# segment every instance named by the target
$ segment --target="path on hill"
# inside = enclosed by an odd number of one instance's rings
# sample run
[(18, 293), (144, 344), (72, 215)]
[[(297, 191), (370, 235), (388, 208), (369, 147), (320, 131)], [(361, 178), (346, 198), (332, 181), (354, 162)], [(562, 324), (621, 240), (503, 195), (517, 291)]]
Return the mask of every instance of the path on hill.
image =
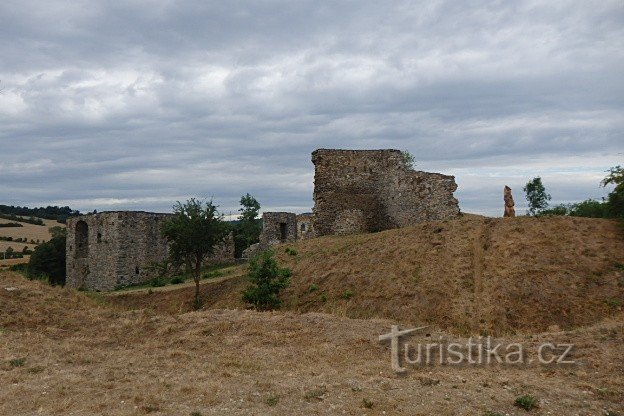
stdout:
[[(150, 291), (155, 292), (166, 292), (173, 291), (195, 286), (195, 283), (193, 279), (189, 279), (183, 283), (177, 284), (171, 284), (159, 287), (142, 287), (125, 289), (103, 293), (104, 296), (117, 296), (131, 294), (144, 294)], [(214, 278), (204, 279), (200, 281), (200, 286), (214, 284), (230, 280), (235, 278), (239, 278), (245, 274), (245, 270), (237, 270), (229, 275)]]

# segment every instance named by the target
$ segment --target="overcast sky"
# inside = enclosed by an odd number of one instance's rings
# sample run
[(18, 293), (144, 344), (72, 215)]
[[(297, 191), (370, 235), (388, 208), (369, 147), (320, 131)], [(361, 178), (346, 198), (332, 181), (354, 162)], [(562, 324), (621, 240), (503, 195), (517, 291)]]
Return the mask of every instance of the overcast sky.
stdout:
[(600, 198), (608, 192), (598, 186), (606, 168), (624, 163), (624, 6), (622, 0), (521, 2), (441, 1), (249, 1), (54, 1), (2, 0), (0, 8), (0, 203), (32, 206), (65, 204), (77, 209), (170, 211), (173, 202), (191, 197), (212, 197), (224, 212), (236, 211), (241, 194), (254, 194), (266, 210), (311, 211), (314, 172), (309, 153), (318, 148), (371, 149), (386, 148), (407, 149), (415, 156), (418, 169), (455, 175), (459, 187), (456, 193), (462, 211), (501, 216), (503, 185), (513, 187), (518, 211), (523, 211), (523, 184), (540, 174), (555, 203)]

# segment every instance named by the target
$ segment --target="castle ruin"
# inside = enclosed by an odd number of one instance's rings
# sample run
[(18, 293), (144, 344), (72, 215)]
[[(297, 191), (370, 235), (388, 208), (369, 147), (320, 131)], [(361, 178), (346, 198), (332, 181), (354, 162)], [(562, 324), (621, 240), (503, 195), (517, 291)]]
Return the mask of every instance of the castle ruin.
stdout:
[(313, 225), (315, 235), (348, 234), (371, 232), (408, 226), (422, 222), (455, 218), (459, 213), (458, 201), (452, 196), (457, 187), (453, 176), (412, 170), (406, 165), (403, 153), (398, 150), (347, 150), (319, 149), (312, 153), (312, 161), (315, 166)]
[[(167, 214), (132, 211), (115, 211), (72, 217), (67, 220), (66, 265), (67, 274), (66, 285), (73, 288), (106, 291), (129, 285), (144, 283), (156, 277), (154, 268), (148, 267), (156, 262), (161, 262), (167, 258), (168, 252), (167, 242), (161, 235), (162, 222), (172, 214)], [(216, 247), (211, 260), (218, 262), (234, 261), (234, 244), (233, 237), (230, 233), (222, 244)]]

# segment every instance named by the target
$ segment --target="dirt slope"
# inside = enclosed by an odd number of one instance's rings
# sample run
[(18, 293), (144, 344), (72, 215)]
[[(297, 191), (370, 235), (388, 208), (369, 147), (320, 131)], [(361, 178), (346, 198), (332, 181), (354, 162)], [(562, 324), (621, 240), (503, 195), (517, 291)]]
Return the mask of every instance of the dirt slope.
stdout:
[[(149, 311), (125, 311), (86, 297), (83, 293), (47, 286), (8, 272), (0, 273), (0, 414), (5, 415), (271, 415), (483, 415), (487, 410), (512, 415), (600, 415), (623, 410), (624, 388), (622, 357), (624, 350), (624, 326), (620, 318), (579, 330), (507, 338), (507, 342), (522, 342), (532, 349), (539, 341), (570, 342), (577, 345), (573, 355), (578, 362), (572, 366), (436, 366), (411, 368), (406, 375), (399, 377), (390, 371), (389, 346), (377, 343), (377, 336), (388, 331), (393, 321), (348, 319), (324, 314), (263, 313), (235, 310), (208, 310), (177, 315), (159, 314)], [(538, 397), (539, 408), (528, 413), (513, 406), (514, 399), (526, 393)], [(421, 334), (414, 342), (430, 339)], [(431, 338), (446, 334), (433, 332)]]
[[(363, 235), (319, 238), (288, 245), (298, 251), (296, 256), (286, 254), (284, 246), (276, 248), (280, 261), (293, 270), (292, 287), (284, 293), (285, 309), (301, 312), (315, 311), (356, 318), (385, 318), (411, 325), (426, 323), (461, 334), (498, 334), (543, 331), (554, 325), (566, 329), (592, 324), (621, 312), (624, 300), (624, 236), (616, 221), (567, 217), (498, 219), (466, 215), (460, 220), (428, 223), (414, 227)], [(191, 291), (183, 291), (134, 297), (123, 296), (116, 301), (130, 307), (147, 307), (176, 313), (190, 308)], [(202, 288), (207, 308), (245, 308), (239, 296), (246, 283), (243, 277), (215, 285), (207, 285)]]

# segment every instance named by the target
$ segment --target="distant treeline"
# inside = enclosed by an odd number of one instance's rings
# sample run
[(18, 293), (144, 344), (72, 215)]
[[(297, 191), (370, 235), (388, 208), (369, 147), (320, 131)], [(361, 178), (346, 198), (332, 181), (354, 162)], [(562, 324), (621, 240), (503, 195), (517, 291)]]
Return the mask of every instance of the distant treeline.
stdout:
[(67, 206), (63, 207), (53, 206), (34, 208), (22, 207), (16, 206), (0, 205), (0, 218), (16, 221), (25, 222), (39, 225), (43, 225), (43, 221), (40, 220), (41, 218), (51, 220), (55, 220), (60, 223), (65, 223), (68, 217), (80, 215), (80, 211), (74, 210)]
[(20, 223), (11, 222), (9, 223), (0, 223), (0, 227), (10, 228), (15, 227), (22, 227), (24, 226)]

